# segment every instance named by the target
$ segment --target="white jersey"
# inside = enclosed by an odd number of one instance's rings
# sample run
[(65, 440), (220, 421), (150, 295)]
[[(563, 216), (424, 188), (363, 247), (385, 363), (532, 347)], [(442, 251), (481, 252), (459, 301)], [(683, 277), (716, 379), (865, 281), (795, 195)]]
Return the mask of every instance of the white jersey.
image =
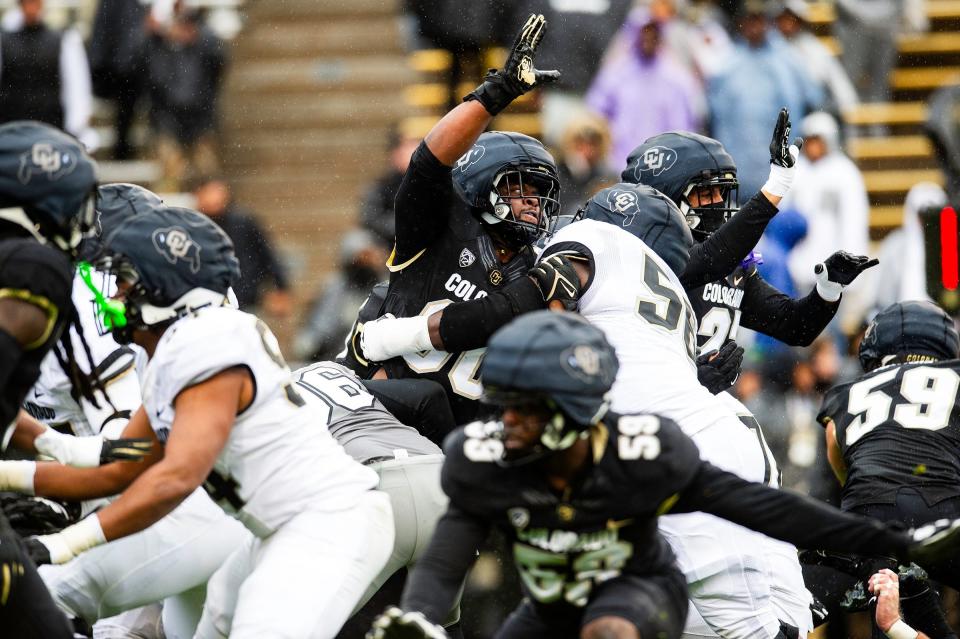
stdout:
[(642, 240), (613, 224), (594, 220), (581, 220), (565, 227), (556, 233), (544, 251), (544, 256), (573, 249), (591, 257), (593, 273), (579, 301), (579, 312), (591, 323), (601, 329), (616, 351), (620, 368), (611, 391), (612, 410), (619, 413), (654, 412), (674, 419), (689, 436), (712, 424), (719, 413), (728, 413), (712, 394), (698, 382), (696, 364), (696, 319), (689, 300), (676, 275)]
[(353, 461), (333, 439), (322, 420), (304, 402), (291, 383), (291, 373), (284, 362), (275, 337), (263, 322), (254, 316), (229, 307), (208, 308), (174, 322), (163, 335), (149, 363), (143, 385), (143, 401), (149, 420), (160, 441), (166, 442), (175, 421), (174, 401), (180, 392), (234, 366), (247, 367), (254, 380), (255, 396), (250, 406), (237, 416), (228, 438), (205, 485), (212, 498), (258, 536), (267, 536), (295, 515), (305, 511), (334, 511), (352, 508), (363, 493), (377, 486), (377, 473)]
[[(71, 327), (71, 338), (74, 355), (80, 369), (88, 375), (94, 368), (106, 388), (110, 402), (97, 393), (98, 407), (81, 398), (75, 399), (71, 394), (71, 384), (52, 351), (42, 360), (39, 378), (24, 400), (24, 409), (38, 420), (60, 431), (80, 436), (96, 435), (105, 429), (104, 435), (114, 438), (119, 436), (133, 412), (139, 408), (141, 400), (138, 372), (142, 372), (146, 365), (146, 353), (136, 345), (119, 345), (109, 333), (105, 334), (97, 314), (92, 294), (78, 274), (73, 281), (72, 299), (78, 313), (85, 341), (89, 347), (94, 363), (92, 368), (76, 331)], [(108, 298), (115, 291), (115, 285), (112, 276), (93, 271), (94, 281)]]

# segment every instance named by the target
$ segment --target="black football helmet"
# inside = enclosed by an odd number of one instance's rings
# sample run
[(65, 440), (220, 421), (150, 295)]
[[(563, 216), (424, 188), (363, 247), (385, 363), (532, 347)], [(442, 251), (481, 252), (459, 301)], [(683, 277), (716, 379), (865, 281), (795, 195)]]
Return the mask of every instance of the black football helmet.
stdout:
[[(456, 192), (474, 211), (483, 223), (492, 227), (500, 237), (517, 249), (532, 244), (550, 232), (560, 207), (559, 199), (560, 185), (556, 163), (551, 155), (538, 140), (520, 133), (493, 131), (481, 134), (476, 143), (457, 162), (451, 171)], [(516, 219), (512, 213), (511, 200), (519, 197), (525, 199), (534, 197), (539, 203), (539, 218), (536, 224)], [(536, 196), (523, 196), (529, 184), (537, 188)]]
[(125, 183), (111, 183), (99, 186), (95, 210), (95, 220), (94, 233), (83, 241), (79, 252), (81, 259), (89, 260), (96, 256), (100, 247), (101, 240), (127, 218), (142, 212), (152, 210), (163, 205), (162, 199), (150, 190), (137, 185)]
[(50, 243), (74, 257), (82, 239), (94, 232), (97, 167), (78, 140), (53, 127), (36, 121), (15, 121), (0, 125), (0, 219), (16, 224), (42, 241)]
[(581, 212), (582, 218), (607, 222), (622, 228), (640, 239), (651, 249), (679, 276), (685, 270), (689, 257), (689, 252), (694, 243), (691, 232), (677, 206), (662, 193), (653, 188), (640, 184), (620, 183), (601, 190), (594, 195)]
[(620, 367), (614, 350), (601, 331), (576, 314), (543, 310), (522, 315), (496, 332), (489, 340), (480, 373), (483, 390), (482, 401), (499, 406), (518, 405), (541, 402), (554, 412), (540, 439), (540, 450), (532, 451), (535, 458), (549, 451), (567, 449), (588, 428), (603, 418), (609, 407), (608, 393)]
[(934, 361), (960, 358), (960, 338), (952, 318), (935, 303), (924, 301), (906, 301), (893, 304), (877, 314), (868, 326), (859, 346), (859, 360), (864, 370), (869, 371), (890, 363)]
[[(621, 181), (652, 186), (666, 195), (679, 207), (697, 241), (704, 241), (738, 210), (738, 185), (736, 163), (719, 141), (690, 132), (668, 132), (650, 138), (631, 152), (621, 176)], [(694, 190), (719, 188), (722, 202), (694, 207), (687, 199)]]
[(204, 215), (185, 208), (158, 206), (134, 215), (121, 223), (104, 238), (101, 253), (95, 263), (99, 269), (114, 274), (119, 281), (131, 285), (124, 295), (124, 326), (114, 326), (113, 333), (117, 342), (130, 343), (133, 329), (145, 329), (163, 324), (204, 307), (228, 304), (228, 290), (239, 277), (239, 265), (230, 239), (216, 224)]

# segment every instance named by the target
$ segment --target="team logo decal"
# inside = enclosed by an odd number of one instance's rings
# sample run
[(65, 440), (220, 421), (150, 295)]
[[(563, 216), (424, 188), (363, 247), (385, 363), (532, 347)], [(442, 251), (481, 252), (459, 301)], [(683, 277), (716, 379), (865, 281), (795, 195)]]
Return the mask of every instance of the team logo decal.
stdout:
[(607, 200), (609, 209), (624, 216), (622, 226), (626, 227), (632, 224), (634, 217), (639, 211), (637, 195), (633, 191), (615, 190), (608, 193)]
[(197, 273), (200, 268), (200, 247), (182, 227), (174, 227), (157, 229), (152, 236), (154, 246), (159, 253), (164, 256), (169, 263), (174, 265), (180, 260), (187, 262), (192, 272)]
[(77, 159), (71, 152), (58, 149), (50, 142), (38, 142), (33, 145), (31, 151), (21, 154), (18, 178), (22, 185), (28, 184), (34, 175), (45, 173), (49, 181), (55, 181), (72, 172), (77, 167)]
[(495, 286), (499, 286), (503, 281), (503, 275), (501, 271), (497, 269), (495, 269), (489, 272), (489, 280), (491, 284)]
[(465, 172), (468, 168), (480, 160), (485, 155), (485, 147), (480, 144), (475, 145), (457, 160), (455, 168), (460, 170), (461, 172)]
[(526, 528), (530, 521), (530, 514), (528, 509), (521, 507), (514, 507), (507, 510), (508, 519), (515, 528), (519, 530)]
[(461, 268), (465, 268), (473, 264), (475, 260), (475, 256), (468, 248), (464, 248), (461, 252), (459, 256), (459, 265)]
[(576, 377), (589, 382), (593, 380), (600, 372), (600, 358), (599, 354), (593, 347), (586, 345), (578, 345), (564, 351), (561, 355), (561, 366), (571, 374)]
[(642, 155), (637, 158), (637, 164), (635, 168), (635, 176), (637, 180), (642, 182), (641, 176), (643, 172), (651, 171), (654, 176), (658, 176), (662, 173), (669, 170), (676, 162), (678, 158), (677, 152), (672, 149), (661, 146), (654, 146), (644, 151)]

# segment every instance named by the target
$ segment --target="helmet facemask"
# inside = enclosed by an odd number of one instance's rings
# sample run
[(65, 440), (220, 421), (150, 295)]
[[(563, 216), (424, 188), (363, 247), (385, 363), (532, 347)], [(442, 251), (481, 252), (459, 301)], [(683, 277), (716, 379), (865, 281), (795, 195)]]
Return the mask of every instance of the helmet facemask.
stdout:
[[(494, 226), (499, 235), (510, 244), (518, 248), (535, 243), (551, 233), (560, 208), (559, 197), (560, 184), (550, 171), (539, 167), (526, 167), (521, 169), (508, 168), (497, 175), (493, 181), (489, 195), (490, 209), (483, 212), (480, 218), (486, 223)], [(514, 200), (536, 200), (536, 211), (530, 206), (530, 213), (537, 216), (536, 222), (522, 220), (515, 217), (512, 204)]]
[[(559, 406), (546, 394), (527, 391), (505, 390), (485, 386), (481, 401), (504, 409), (513, 408), (523, 412), (544, 414), (545, 424), (538, 440), (531, 448), (517, 452), (504, 449), (503, 457), (498, 463), (504, 466), (517, 466), (529, 464), (557, 452), (568, 449), (579, 439), (587, 435), (588, 426), (579, 426), (565, 414)], [(505, 434), (503, 429), (496, 434), (503, 440)]]
[(48, 237), (57, 247), (75, 259), (78, 255), (81, 243), (86, 239), (96, 236), (97, 206), (98, 191), (96, 185), (83, 201), (76, 216), (71, 217), (68, 228), (55, 230), (49, 233)]
[[(705, 172), (702, 176), (694, 179), (686, 186), (679, 203), (679, 207), (695, 239), (700, 242), (707, 239), (739, 210), (738, 201), (738, 183), (735, 173), (730, 172), (719, 174)], [(702, 190), (711, 191), (717, 187), (720, 191), (720, 201), (709, 204), (704, 204), (694, 207), (690, 202), (690, 197), (695, 191)]]

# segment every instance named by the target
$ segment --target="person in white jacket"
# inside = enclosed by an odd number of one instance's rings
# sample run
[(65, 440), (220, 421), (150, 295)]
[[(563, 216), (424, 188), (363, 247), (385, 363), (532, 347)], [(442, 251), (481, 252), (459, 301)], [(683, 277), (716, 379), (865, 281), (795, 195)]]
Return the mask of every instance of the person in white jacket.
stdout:
[[(789, 268), (797, 286), (801, 290), (813, 287), (816, 283), (812, 265), (818, 263), (824, 254), (839, 250), (844, 250), (856, 255), (868, 255), (869, 203), (862, 175), (852, 160), (844, 154), (839, 142), (839, 130), (836, 120), (826, 112), (816, 112), (805, 117), (800, 126), (804, 140), (803, 153), (791, 191), (781, 204), (781, 209), (794, 208), (808, 221), (808, 233), (804, 240), (795, 247), (790, 257)], [(843, 330), (850, 333), (858, 325), (865, 311), (865, 296), (872, 288), (868, 278), (861, 278), (845, 292), (844, 300), (838, 313)]]

